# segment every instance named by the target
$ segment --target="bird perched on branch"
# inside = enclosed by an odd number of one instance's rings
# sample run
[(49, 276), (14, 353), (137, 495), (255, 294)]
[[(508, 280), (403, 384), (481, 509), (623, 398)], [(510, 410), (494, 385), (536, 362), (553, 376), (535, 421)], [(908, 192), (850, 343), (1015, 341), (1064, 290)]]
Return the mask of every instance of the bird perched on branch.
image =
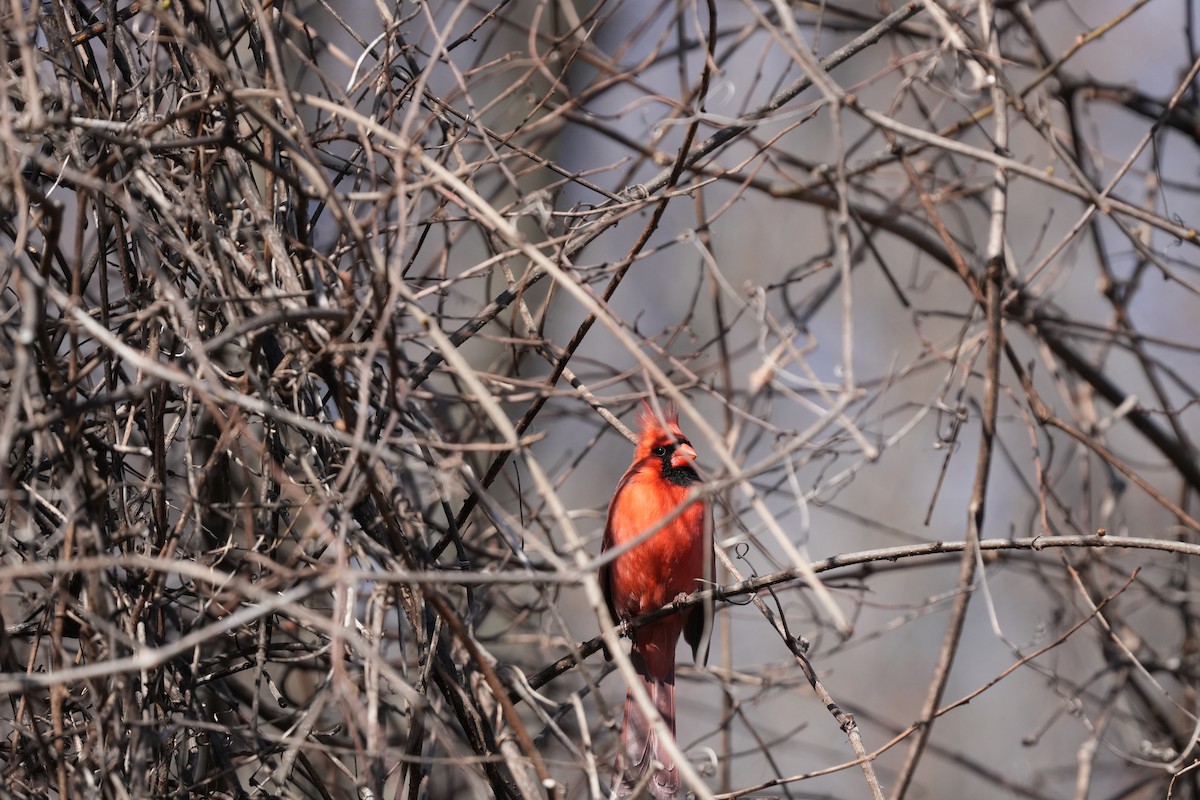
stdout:
[[(715, 568), (710, 509), (705, 501), (695, 501), (680, 509), (692, 488), (701, 481), (694, 465), (697, 454), (679, 426), (676, 412), (670, 408), (660, 417), (644, 402), (640, 414), (641, 431), (632, 463), (620, 481), (609, 507), (602, 549), (618, 547), (659, 526), (656, 532), (605, 566), (600, 577), (609, 609), (616, 621), (626, 620), (662, 608), (680, 595), (694, 592), (712, 580)], [(631, 662), (673, 737), (675, 733), (675, 649), (682, 630), (698, 664), (706, 659), (712, 607), (695, 606), (681, 614), (671, 615), (640, 627), (632, 634)], [(653, 798), (676, 798), (681, 787), (678, 769), (630, 691), (625, 704), (621, 752), (616, 762), (613, 781), (619, 788), (619, 796), (627, 796), (651, 773), (647, 788)]]

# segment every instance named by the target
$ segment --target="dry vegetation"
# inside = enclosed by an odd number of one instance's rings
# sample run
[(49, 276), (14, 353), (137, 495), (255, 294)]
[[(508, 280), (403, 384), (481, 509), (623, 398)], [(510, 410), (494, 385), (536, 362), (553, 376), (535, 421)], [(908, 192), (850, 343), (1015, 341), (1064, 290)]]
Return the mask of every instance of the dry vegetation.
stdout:
[(816, 3), (775, 0), (463, 2), (13, 0), (0, 10), (0, 772), (12, 797), (606, 797), (627, 659), (603, 660), (595, 578), (605, 502), (628, 457), (629, 411), (646, 395), (677, 403), (710, 482), (721, 558), (717, 635), (708, 671), (681, 670), (680, 740), (696, 797), (1199, 798), (1200, 624), (1197, 609), (1200, 290), (1200, 42), (1194, 2), (1011, 0)]

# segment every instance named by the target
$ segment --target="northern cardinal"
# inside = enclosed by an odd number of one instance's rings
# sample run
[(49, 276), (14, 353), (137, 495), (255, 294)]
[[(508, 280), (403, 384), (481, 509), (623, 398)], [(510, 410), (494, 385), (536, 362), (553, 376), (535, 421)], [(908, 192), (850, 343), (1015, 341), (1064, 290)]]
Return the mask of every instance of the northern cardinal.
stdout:
[[(714, 569), (710, 512), (706, 503), (697, 500), (651, 536), (604, 567), (600, 578), (610, 612), (618, 622), (654, 611), (673, 601), (677, 596), (701, 589), (703, 580), (712, 581)], [(676, 413), (670, 408), (661, 421), (644, 402), (640, 416), (641, 431), (632, 464), (624, 474), (610, 503), (603, 543), (604, 550), (621, 545), (653, 528), (682, 504), (692, 486), (701, 481), (693, 465), (697, 453), (679, 428)], [(712, 610), (697, 605), (683, 615), (670, 615), (634, 631), (630, 658), (648, 693), (671, 732), (675, 734), (675, 649), (681, 630), (698, 663), (708, 655), (699, 651), (707, 632)], [(626, 796), (650, 770), (654, 771), (647, 788), (654, 798), (676, 798), (680, 787), (679, 772), (630, 691), (626, 699), (622, 732), (622, 750), (614, 771), (614, 784), (619, 785), (619, 796)]]

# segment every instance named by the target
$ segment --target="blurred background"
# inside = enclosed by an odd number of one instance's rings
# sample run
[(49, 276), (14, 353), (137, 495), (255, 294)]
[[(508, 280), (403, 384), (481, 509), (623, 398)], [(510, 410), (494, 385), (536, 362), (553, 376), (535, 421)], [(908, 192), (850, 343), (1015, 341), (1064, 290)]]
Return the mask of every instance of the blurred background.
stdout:
[(0, 10), (0, 668), (0, 765), (14, 796), (608, 797), (625, 683), (598, 651), (597, 611), (588, 599), (608, 501), (630, 458), (638, 402), (674, 402), (708, 479), (724, 586), (754, 581), (719, 599), (708, 669), (680, 650), (678, 740), (702, 778), (696, 797), (1130, 798), (1199, 797), (1196, 591), (1200, 313), (1200, 33), (1190, 0), (913, 2), (310, 2), (44, 2)]

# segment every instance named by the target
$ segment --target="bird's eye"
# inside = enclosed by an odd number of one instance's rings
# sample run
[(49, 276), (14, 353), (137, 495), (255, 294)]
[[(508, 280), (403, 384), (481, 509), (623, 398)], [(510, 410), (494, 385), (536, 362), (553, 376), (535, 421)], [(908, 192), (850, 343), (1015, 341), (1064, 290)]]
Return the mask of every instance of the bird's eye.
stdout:
[(666, 447), (661, 445), (656, 447), (652, 449), (652, 454), (657, 457), (662, 457), (666, 455), (667, 451)]

